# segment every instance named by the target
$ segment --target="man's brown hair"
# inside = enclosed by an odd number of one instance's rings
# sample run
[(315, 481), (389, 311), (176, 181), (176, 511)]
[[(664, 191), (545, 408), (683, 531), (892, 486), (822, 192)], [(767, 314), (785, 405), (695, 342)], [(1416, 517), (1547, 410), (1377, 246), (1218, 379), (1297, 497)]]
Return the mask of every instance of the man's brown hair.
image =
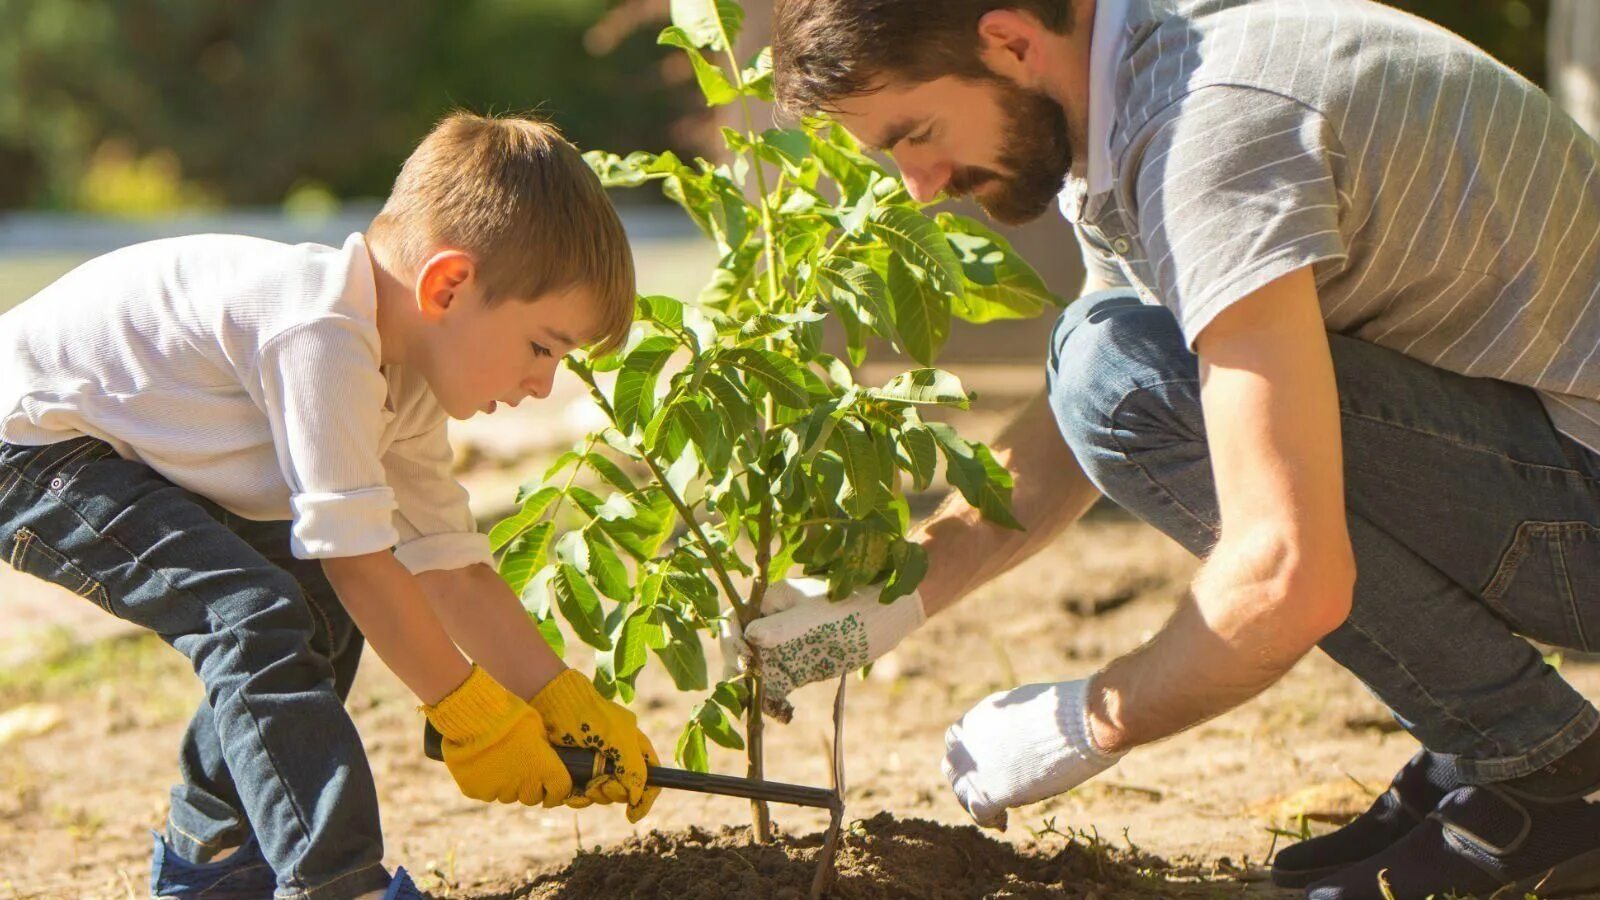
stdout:
[(388, 200), (369, 228), (370, 241), (396, 263), (415, 271), (437, 248), (449, 247), (472, 255), (487, 303), (509, 299), (534, 300), (552, 292), (586, 288), (593, 293), (599, 312), (598, 352), (608, 352), (623, 344), (633, 318), (636, 287), (632, 254), (621, 222), (599, 181), (576, 150), (551, 123), (524, 118), (491, 118), (457, 111), (436, 126), (405, 162)]
[(1071, 32), (1074, 0), (805, 0), (776, 0), (774, 16), (773, 58), (775, 95), (782, 111), (799, 118), (832, 111), (837, 101), (874, 92), (889, 78), (921, 83), (951, 75), (978, 80), (995, 77), (979, 57), (978, 22), (985, 14), (997, 9), (1016, 9), (1032, 14), (1055, 33)]

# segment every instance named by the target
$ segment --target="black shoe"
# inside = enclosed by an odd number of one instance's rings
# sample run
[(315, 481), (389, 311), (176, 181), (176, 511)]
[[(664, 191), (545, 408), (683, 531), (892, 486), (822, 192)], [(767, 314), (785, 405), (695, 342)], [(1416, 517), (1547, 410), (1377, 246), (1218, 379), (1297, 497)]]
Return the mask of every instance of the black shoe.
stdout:
[(1557, 800), (1540, 799), (1501, 785), (1463, 787), (1449, 794), (1421, 825), (1392, 847), (1311, 886), (1307, 896), (1313, 900), (1380, 900), (1387, 896), (1401, 899), (1452, 895), (1520, 897), (1529, 891), (1542, 898), (1586, 895), (1600, 887), (1600, 806), (1579, 795)]
[(1462, 786), (1453, 764), (1446, 758), (1422, 750), (1401, 769), (1386, 792), (1362, 815), (1338, 830), (1283, 848), (1273, 859), (1272, 879), (1279, 887), (1301, 888), (1384, 851), (1410, 833), (1448, 793)]

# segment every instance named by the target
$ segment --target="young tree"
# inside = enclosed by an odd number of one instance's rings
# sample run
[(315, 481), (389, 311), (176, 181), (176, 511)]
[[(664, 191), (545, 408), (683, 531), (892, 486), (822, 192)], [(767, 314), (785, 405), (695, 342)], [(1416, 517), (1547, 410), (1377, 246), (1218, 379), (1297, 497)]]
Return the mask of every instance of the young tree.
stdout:
[[(721, 259), (697, 298), (641, 297), (635, 330), (624, 350), (612, 357), (568, 360), (609, 422), (522, 490), (519, 511), (491, 531), (503, 573), (559, 650), (564, 628), (597, 651), (596, 687), (629, 702), (648, 654), (655, 653), (680, 690), (704, 693), (677, 741), (675, 758), (688, 769), (707, 768), (706, 740), (748, 752), (750, 777), (762, 777), (759, 673), (712, 683), (700, 639), (730, 615), (745, 625), (758, 615), (767, 586), (796, 572), (826, 577), (833, 599), (882, 580), (881, 603), (913, 591), (927, 567), (922, 549), (904, 538), (910, 520), (905, 491), (928, 489), (943, 457), (945, 479), (990, 520), (1018, 528), (1008, 508), (1011, 480), (986, 447), (918, 414), (925, 405), (967, 407), (970, 398), (954, 375), (932, 367), (954, 317), (975, 322), (1035, 315), (1058, 301), (1004, 239), (972, 220), (944, 212), (932, 217), (846, 133), (822, 123), (757, 131), (747, 104), (772, 97), (769, 51), (741, 63), (733, 52), (743, 13), (732, 0), (676, 0), (660, 42), (685, 52), (708, 104), (744, 106), (743, 129), (723, 129), (731, 161), (720, 165), (663, 154), (590, 152), (588, 160), (607, 186), (628, 188), (657, 182), (715, 244)], [(921, 365), (878, 385), (860, 384), (854, 376), (874, 337), (891, 343)], [(843, 327), (844, 359), (825, 352), (822, 326), (831, 317)], [(577, 526), (556, 537), (555, 517), (562, 508), (576, 514)], [(607, 496), (578, 485), (576, 475), (587, 468)], [(756, 804), (757, 835), (769, 835), (765, 808)]]

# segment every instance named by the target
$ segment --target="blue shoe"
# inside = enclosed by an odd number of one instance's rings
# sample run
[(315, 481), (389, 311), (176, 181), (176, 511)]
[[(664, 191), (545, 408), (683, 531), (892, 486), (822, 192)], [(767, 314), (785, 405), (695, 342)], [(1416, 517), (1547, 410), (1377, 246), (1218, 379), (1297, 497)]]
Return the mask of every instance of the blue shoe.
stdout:
[(382, 900), (425, 900), (424, 896), (414, 884), (409, 875), (403, 867), (397, 867)]
[(1529, 891), (1542, 898), (1586, 895), (1600, 887), (1600, 805), (1578, 796), (1554, 800), (1533, 797), (1502, 785), (1466, 786), (1448, 794), (1422, 824), (1390, 848), (1309, 887), (1310, 900), (1380, 900), (1388, 895), (1402, 900), (1448, 894), (1517, 897)]
[(154, 839), (151, 868), (151, 895), (156, 898), (180, 900), (264, 900), (272, 897), (276, 887), (276, 875), (262, 855), (253, 834), (234, 852), (224, 860), (198, 864), (184, 860), (157, 832), (152, 832)]
[(1452, 791), (1463, 786), (1451, 761), (1424, 749), (1414, 756), (1394, 778), (1388, 790), (1362, 815), (1336, 831), (1285, 847), (1273, 859), (1271, 877), (1276, 885), (1287, 888), (1303, 888), (1383, 851), (1406, 836)]

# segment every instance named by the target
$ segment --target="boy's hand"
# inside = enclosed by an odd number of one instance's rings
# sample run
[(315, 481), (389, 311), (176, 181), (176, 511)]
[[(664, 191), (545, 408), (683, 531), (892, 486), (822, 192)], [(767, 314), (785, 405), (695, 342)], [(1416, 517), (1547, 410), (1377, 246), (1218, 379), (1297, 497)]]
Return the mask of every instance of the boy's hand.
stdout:
[(946, 731), (946, 755), (942, 768), (960, 803), (979, 826), (1006, 829), (1007, 809), (1026, 805), (1066, 792), (1113, 766), (1121, 756), (1100, 750), (1093, 741), (1085, 712), (1090, 679), (1073, 682), (1025, 685), (1014, 690), (992, 693), (972, 708)]
[[(530, 702), (544, 719), (551, 744), (589, 748), (596, 751), (596, 775), (588, 783), (586, 790), (567, 799), (567, 805), (579, 808), (594, 803), (627, 802), (629, 822), (637, 822), (646, 815), (660, 792), (659, 788), (646, 787), (647, 766), (658, 764), (658, 759), (649, 739), (639, 730), (632, 712), (600, 696), (590, 681), (577, 671), (568, 668), (543, 688)], [(608, 761), (612, 766), (610, 774), (600, 771)]]
[(443, 736), (443, 759), (463, 794), (472, 799), (554, 807), (566, 800), (573, 789), (571, 777), (548, 741), (542, 719), (534, 709), (508, 691), (475, 664), (466, 680), (436, 705), (423, 707), (428, 718)]
[(839, 602), (828, 601), (826, 581), (798, 577), (771, 586), (762, 602), (763, 615), (739, 633), (734, 622), (724, 641), (724, 653), (753, 661), (763, 677), (763, 710), (780, 721), (788, 722), (793, 712), (786, 696), (795, 688), (813, 682), (832, 679), (882, 657), (927, 619), (921, 599), (915, 591), (886, 604), (878, 602), (881, 586), (864, 587)]

